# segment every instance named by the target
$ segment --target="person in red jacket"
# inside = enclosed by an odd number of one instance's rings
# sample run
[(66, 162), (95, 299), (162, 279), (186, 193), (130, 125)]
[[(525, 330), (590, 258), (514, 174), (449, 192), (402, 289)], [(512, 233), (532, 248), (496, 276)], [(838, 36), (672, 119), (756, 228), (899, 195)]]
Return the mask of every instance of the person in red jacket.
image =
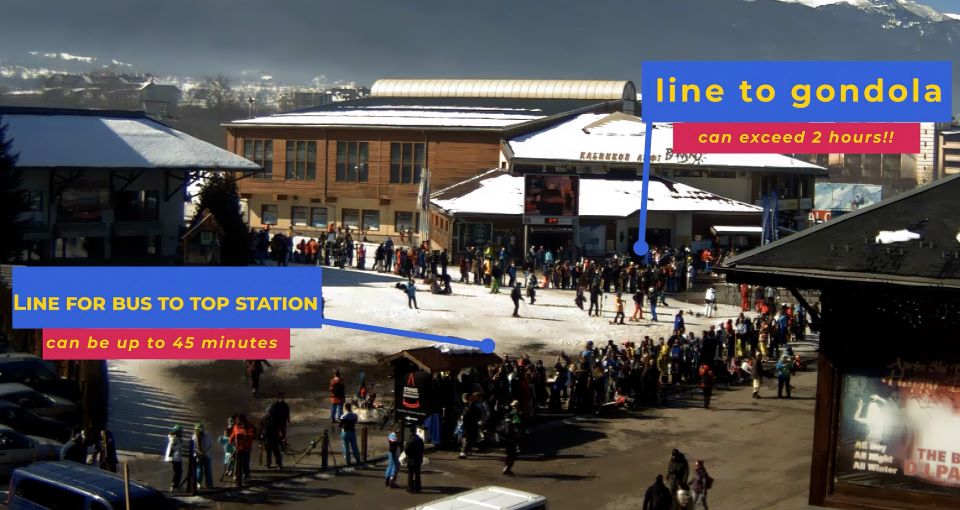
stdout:
[(230, 444), (235, 447), (236, 463), (234, 471), (237, 486), (242, 487), (244, 479), (249, 479), (250, 475), (250, 460), (254, 442), (257, 436), (257, 430), (247, 419), (245, 415), (241, 414), (232, 429), (229, 438)]
[(340, 376), (339, 370), (335, 370), (334, 377), (330, 380), (329, 391), (331, 406), (331, 411), (330, 415), (331, 423), (337, 423), (343, 413), (343, 405), (345, 401), (345, 385)]
[(701, 378), (700, 386), (703, 390), (704, 402), (704, 409), (709, 408), (710, 401), (712, 396), (712, 392), (715, 384), (714, 374), (711, 368), (708, 364), (702, 364), (699, 370), (699, 374)]

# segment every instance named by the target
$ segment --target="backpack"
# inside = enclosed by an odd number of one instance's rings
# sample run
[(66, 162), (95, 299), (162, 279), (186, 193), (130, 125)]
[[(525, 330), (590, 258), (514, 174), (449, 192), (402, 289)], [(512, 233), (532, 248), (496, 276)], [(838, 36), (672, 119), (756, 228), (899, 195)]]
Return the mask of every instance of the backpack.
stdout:
[(714, 479), (708, 475), (706, 475), (705, 485), (705, 489), (708, 490), (712, 489), (712, 486)]

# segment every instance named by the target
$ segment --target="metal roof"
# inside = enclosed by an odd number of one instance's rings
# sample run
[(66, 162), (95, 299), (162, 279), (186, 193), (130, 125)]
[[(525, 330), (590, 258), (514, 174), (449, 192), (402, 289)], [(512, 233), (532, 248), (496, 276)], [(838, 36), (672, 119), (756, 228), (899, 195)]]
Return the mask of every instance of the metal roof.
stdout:
[(636, 87), (630, 80), (539, 80), (509, 79), (382, 79), (376, 81), (371, 89), (371, 97), (472, 97), (568, 99), (612, 100), (617, 99), (636, 100)]

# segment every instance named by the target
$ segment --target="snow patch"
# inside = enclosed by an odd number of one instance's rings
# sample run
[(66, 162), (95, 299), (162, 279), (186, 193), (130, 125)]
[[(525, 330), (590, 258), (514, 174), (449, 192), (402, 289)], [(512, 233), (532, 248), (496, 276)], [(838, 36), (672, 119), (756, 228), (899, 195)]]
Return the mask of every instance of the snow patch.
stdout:
[(272, 80), (274, 76), (270, 75), (262, 75), (260, 78), (260, 79), (265, 81)]
[(895, 231), (879, 231), (875, 239), (877, 244), (889, 244), (901, 242), (905, 242), (913, 240), (917, 240), (921, 238), (920, 234), (912, 232), (906, 229), (902, 229)]
[(947, 18), (953, 19), (956, 20), (960, 20), (960, 14), (954, 13), (944, 13), (943, 15)]
[(95, 57), (91, 57), (75, 55), (68, 53), (62, 52), (58, 55), (62, 60), (71, 61), (79, 61), (88, 63), (92, 63), (98, 59)]

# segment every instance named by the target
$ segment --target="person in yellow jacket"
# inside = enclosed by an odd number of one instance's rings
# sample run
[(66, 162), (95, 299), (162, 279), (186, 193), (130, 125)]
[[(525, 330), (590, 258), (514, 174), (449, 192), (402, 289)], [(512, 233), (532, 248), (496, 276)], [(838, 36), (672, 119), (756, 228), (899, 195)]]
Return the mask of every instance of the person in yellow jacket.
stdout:
[(485, 285), (489, 287), (491, 284), (493, 268), (493, 264), (492, 259), (488, 258), (484, 261), (484, 281)]

